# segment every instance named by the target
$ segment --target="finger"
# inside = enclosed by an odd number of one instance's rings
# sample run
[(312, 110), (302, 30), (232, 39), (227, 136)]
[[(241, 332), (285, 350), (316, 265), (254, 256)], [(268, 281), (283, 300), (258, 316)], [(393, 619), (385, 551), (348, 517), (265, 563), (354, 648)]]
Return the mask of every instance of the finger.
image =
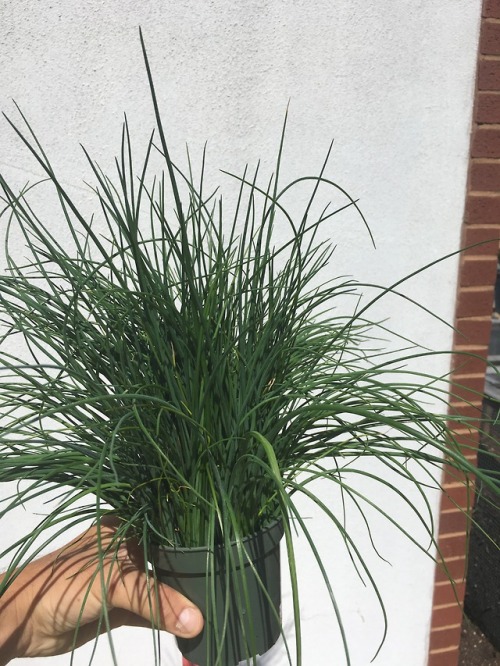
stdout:
[(155, 586), (153, 579), (143, 572), (134, 567), (121, 566), (121, 571), (113, 575), (108, 588), (107, 600), (111, 607), (130, 611), (159, 627), (181, 637), (192, 637), (197, 635), (201, 632), (204, 623), (202, 613), (186, 597), (166, 585), (158, 582)]

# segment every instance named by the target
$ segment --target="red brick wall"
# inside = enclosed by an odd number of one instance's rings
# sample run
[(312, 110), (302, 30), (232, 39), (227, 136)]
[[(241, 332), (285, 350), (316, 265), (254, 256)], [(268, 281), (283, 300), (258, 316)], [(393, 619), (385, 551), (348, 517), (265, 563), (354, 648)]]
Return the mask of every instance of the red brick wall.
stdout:
[[(474, 123), (471, 143), (468, 184), (462, 233), (462, 247), (487, 240), (497, 239), (483, 245), (465, 250), (460, 263), (455, 325), (461, 334), (455, 335), (454, 350), (475, 353), (479, 358), (466, 360), (458, 354), (454, 358), (454, 381), (464, 387), (453, 391), (451, 411), (470, 415), (479, 414), (481, 400), (477, 393), (483, 390), (485, 363), (481, 359), (486, 358), (491, 324), (491, 316), (500, 232), (500, 0), (484, 0), (481, 23), (474, 114)], [(436, 573), (428, 666), (458, 666), (462, 614), (456, 598), (462, 603), (465, 590), (466, 534), (466, 519), (454, 502), (443, 495), (438, 542), (449, 571), (457, 583), (454, 590), (442, 568), (437, 567)], [(457, 480), (445, 474), (444, 486), (448, 494), (461, 507), (467, 507), (467, 491)], [(471, 436), (464, 427), (455, 431), (467, 444), (477, 444), (477, 437)]]

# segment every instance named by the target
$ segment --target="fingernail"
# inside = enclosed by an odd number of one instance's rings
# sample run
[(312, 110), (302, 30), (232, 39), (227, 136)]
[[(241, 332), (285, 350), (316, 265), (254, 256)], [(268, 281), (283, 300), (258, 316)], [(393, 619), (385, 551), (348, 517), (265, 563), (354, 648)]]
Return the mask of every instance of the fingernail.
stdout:
[(198, 614), (195, 609), (190, 607), (185, 607), (181, 612), (178, 617), (176, 628), (179, 631), (186, 633), (191, 633), (197, 627), (198, 623)]

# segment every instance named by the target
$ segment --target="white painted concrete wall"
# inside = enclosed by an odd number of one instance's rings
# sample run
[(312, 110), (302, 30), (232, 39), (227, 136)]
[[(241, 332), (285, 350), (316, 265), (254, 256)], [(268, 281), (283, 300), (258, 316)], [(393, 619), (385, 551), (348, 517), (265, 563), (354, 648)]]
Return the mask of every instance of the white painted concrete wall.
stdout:
[[(139, 147), (154, 125), (136, 29), (144, 29), (173, 155), (182, 156), (186, 141), (195, 156), (208, 139), (210, 169), (237, 169), (260, 158), (270, 173), (286, 104), (291, 99), (290, 123), (285, 154), (286, 174), (297, 175), (318, 170), (330, 138), (336, 139), (329, 175), (359, 199), (379, 246), (374, 251), (363, 225), (349, 213), (332, 225), (332, 235), (338, 245), (331, 272), (387, 284), (431, 260), (457, 249), (463, 206), (480, 7), (480, 0), (254, 0), (112, 0), (62, 1), (2, 0), (0, 7), (0, 110), (12, 112), (12, 97), (24, 108), (65, 183), (76, 189), (88, 172), (78, 146), (80, 140), (106, 168), (118, 150), (122, 113), (126, 110)], [(390, 621), (387, 640), (375, 664), (383, 666), (425, 666), (434, 571), (432, 563), (391, 529), (374, 520), (374, 537), (389, 565), (370, 554), (367, 559), (379, 583)], [(312, 528), (332, 576), (352, 650), (352, 666), (367, 666), (376, 649), (383, 625), (376, 601), (355, 576), (342, 546), (309, 506)], [(305, 644), (303, 665), (344, 663), (338, 631), (318, 575), (305, 548), (299, 545)], [(457, 262), (453, 259), (413, 281), (408, 291), (447, 320), (452, 319)], [(443, 326), (399, 302), (387, 301), (379, 312), (400, 330), (438, 349), (450, 346), (451, 332)], [(4, 122), (0, 124), (0, 168), (18, 186), (41, 175)], [(151, 663), (149, 634), (136, 629), (119, 632), (116, 640), (121, 666)], [(29, 509), (5, 520), (0, 527), (0, 547), (36, 521)], [(168, 638), (162, 664), (178, 666), (181, 660)], [(68, 657), (20, 661), (19, 665), (68, 664)], [(279, 645), (262, 663), (279, 666), (287, 662)], [(103, 641), (94, 663), (105, 666), (112, 663)], [(368, 542), (357, 517), (351, 519), (362, 543)], [(74, 663), (87, 664), (88, 650), (83, 649)], [(445, 358), (429, 369), (446, 372)], [(389, 501), (378, 491), (376, 501)]]

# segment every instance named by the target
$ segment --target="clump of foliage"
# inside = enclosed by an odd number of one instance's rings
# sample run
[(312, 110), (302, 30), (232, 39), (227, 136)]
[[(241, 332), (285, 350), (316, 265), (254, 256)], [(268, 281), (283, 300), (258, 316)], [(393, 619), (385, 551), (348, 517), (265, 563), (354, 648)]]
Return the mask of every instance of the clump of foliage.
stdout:
[[(358, 207), (353, 199), (326, 176), (327, 160), (319, 174), (281, 185), (282, 139), (274, 177), (262, 186), (258, 169), (235, 175), (240, 185), (235, 208), (228, 214), (217, 192), (204, 192), (204, 157), (199, 179), (171, 159), (146, 58), (157, 124), (138, 170), (134, 164), (129, 129), (126, 121), (114, 178), (106, 175), (90, 157), (99, 224), (85, 215), (63, 185), (24, 115), (24, 129), (9, 121), (45, 173), (58, 198), (69, 242), (64, 243), (31, 206), (29, 185), (19, 194), (0, 176), (5, 221), (23, 235), (28, 258), (20, 261), (7, 252), (7, 272), (0, 277), (0, 309), (4, 331), (0, 351), (1, 393), (0, 482), (25, 481), (6, 502), (2, 514), (59, 486), (65, 493), (32, 534), (9, 548), (14, 555), (9, 572), (39, 550), (33, 548), (48, 528), (66, 529), (67, 525), (111, 513), (121, 518), (120, 536), (138, 535), (147, 553), (152, 544), (199, 546), (240, 540), (280, 518), (284, 525), (294, 598), (300, 664), (300, 624), (292, 532), (293, 524), (304, 532), (322, 570), (341, 626), (341, 617), (321, 559), (294, 499), (304, 495), (322, 509), (341, 533), (355, 563), (376, 589), (374, 580), (343, 521), (342, 507), (330, 507), (314, 492), (313, 481), (327, 479), (364, 515), (364, 507), (378, 511), (419, 546), (412, 534), (351, 481), (362, 477), (375, 482), (416, 513), (433, 541), (432, 517), (424, 485), (440, 486), (442, 460), (459, 475), (477, 471), (454, 439), (446, 413), (447, 387), (443, 380), (406, 367), (420, 357), (422, 368), (428, 351), (407, 348), (388, 356), (378, 348), (388, 329), (368, 319), (370, 306), (394, 286), (382, 291), (364, 307), (357, 306), (360, 287), (353, 279), (323, 280), (333, 246), (318, 240), (318, 232), (338, 211), (327, 206), (314, 215), (320, 185), (327, 184), (345, 197), (345, 206)], [(311, 194), (302, 211), (288, 210), (285, 201), (290, 188), (309, 183)], [(399, 488), (399, 479), (409, 480), (420, 488), (423, 510), (412, 503)], [(150, 178), (151, 157), (157, 151), (164, 161), (165, 172)], [(23, 340), (27, 353), (22, 361), (9, 351), (16, 336)], [(289, 240), (277, 246), (275, 230), (288, 225)], [(346, 313), (336, 306), (352, 295), (353, 309)], [(441, 414), (425, 406), (426, 399), (442, 405)], [(496, 480), (486, 476), (482, 481), (498, 492)], [(372, 472), (366, 464), (367, 457), (378, 462)], [(415, 468), (424, 474), (425, 482), (417, 480)]]

